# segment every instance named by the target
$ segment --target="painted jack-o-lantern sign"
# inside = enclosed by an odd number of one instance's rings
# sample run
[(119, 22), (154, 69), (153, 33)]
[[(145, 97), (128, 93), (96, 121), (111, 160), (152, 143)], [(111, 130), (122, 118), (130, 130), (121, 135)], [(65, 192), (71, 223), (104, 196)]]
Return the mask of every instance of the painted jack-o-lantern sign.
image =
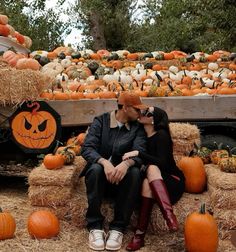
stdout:
[(59, 139), (61, 131), (61, 119), (59, 114), (49, 106), (46, 102), (40, 101), (30, 103), (25, 101), (21, 107), (17, 109), (10, 119), (10, 124), (14, 141), (26, 152), (31, 153), (46, 153), (55, 143)]

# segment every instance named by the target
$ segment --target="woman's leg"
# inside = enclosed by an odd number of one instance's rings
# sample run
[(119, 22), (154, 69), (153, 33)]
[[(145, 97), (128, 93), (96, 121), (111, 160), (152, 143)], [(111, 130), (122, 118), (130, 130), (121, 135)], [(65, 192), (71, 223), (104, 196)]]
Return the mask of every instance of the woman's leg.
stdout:
[(147, 170), (147, 178), (154, 197), (156, 199), (161, 211), (164, 218), (165, 219), (170, 231), (176, 231), (178, 228), (178, 223), (176, 217), (173, 212), (173, 210), (168, 191), (161, 175), (161, 173), (158, 167), (153, 165), (150, 165)]
[(149, 184), (148, 180), (144, 179), (142, 186), (142, 190), (141, 207), (140, 209), (136, 231), (130, 243), (127, 245), (126, 250), (131, 251), (135, 251), (139, 249), (144, 246), (144, 241), (145, 233), (147, 229), (154, 201), (153, 202), (152, 193)]

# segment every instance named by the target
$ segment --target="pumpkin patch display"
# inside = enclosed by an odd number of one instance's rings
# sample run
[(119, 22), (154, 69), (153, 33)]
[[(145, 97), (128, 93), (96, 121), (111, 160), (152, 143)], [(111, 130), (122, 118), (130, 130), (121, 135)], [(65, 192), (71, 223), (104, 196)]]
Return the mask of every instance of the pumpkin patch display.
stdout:
[(58, 219), (56, 215), (51, 212), (47, 210), (40, 210), (32, 213), (28, 218), (27, 225), (28, 231), (30, 235), (32, 238), (43, 239), (48, 239), (54, 237), (58, 235), (60, 231), (60, 224)]
[(25, 152), (34, 153), (47, 153), (50, 148), (54, 145), (55, 141), (59, 139), (61, 127), (59, 114), (55, 111), (46, 103), (41, 101), (30, 103), (26, 102), (19, 108), (18, 108), (10, 119), (10, 126), (12, 131), (12, 135), (14, 140)]
[(7, 212), (3, 212), (1, 208), (0, 209), (0, 240), (3, 240), (13, 238), (16, 228), (16, 223), (14, 218), (11, 214)]
[(213, 216), (206, 212), (204, 202), (201, 206), (201, 207), (199, 212), (194, 212), (188, 215), (185, 221), (184, 230), (185, 245), (186, 251), (191, 252), (216, 252), (218, 247), (218, 228), (215, 220)]

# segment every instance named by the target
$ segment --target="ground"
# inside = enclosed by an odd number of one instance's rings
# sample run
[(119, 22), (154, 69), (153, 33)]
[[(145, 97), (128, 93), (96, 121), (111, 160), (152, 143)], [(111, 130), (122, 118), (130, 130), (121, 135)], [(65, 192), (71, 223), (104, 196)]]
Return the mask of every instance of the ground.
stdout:
[[(88, 234), (86, 229), (80, 229), (73, 225), (63, 221), (61, 221), (61, 230), (59, 235), (57, 238), (44, 240), (37, 240), (31, 239), (27, 231), (27, 227), (26, 225), (28, 216), (33, 210), (29, 203), (27, 195), (28, 187), (26, 178), (0, 176), (0, 205), (4, 211), (10, 211), (16, 220), (17, 227), (14, 238), (9, 240), (0, 241), (0, 252), (6, 252), (10, 251), (19, 252), (49, 252), (53, 251), (60, 252), (84, 252), (91, 251), (87, 245), (87, 240)], [(184, 240), (182, 232), (172, 233), (167, 232), (159, 235), (148, 234), (146, 237), (146, 246), (139, 251), (142, 252), (177, 252), (184, 251)], [(219, 247), (218, 252), (236, 252), (236, 248), (232, 245), (230, 241), (221, 241)], [(125, 251), (125, 246), (132, 235), (132, 231), (129, 229), (124, 239), (124, 244), (121, 251)]]

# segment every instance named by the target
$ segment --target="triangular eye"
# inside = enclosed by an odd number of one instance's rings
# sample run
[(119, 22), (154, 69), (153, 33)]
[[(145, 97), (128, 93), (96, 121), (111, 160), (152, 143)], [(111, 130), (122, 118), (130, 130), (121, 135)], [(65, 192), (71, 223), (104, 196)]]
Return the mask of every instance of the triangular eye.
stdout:
[(26, 118), (27, 117), (24, 117), (25, 121), (25, 126), (24, 124), (25, 128), (25, 129), (30, 130), (32, 126), (32, 124), (30, 124)]
[(40, 125), (39, 123), (38, 130), (41, 132), (45, 131), (45, 130), (47, 126), (47, 120), (44, 120)]

